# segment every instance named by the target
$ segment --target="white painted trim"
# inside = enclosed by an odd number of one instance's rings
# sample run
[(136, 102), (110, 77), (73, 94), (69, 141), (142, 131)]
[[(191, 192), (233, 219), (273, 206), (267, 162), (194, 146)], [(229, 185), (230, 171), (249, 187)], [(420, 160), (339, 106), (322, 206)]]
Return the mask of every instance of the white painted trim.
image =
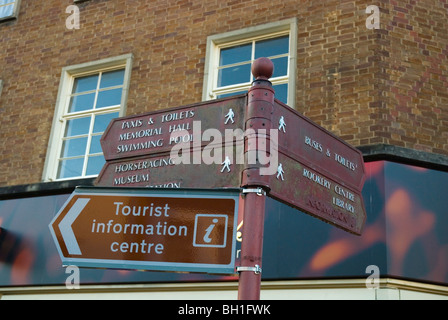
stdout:
[[(74, 77), (84, 76), (93, 73), (121, 67), (125, 68), (124, 80), (123, 85), (123, 90), (119, 112), (119, 116), (124, 116), (126, 112), (127, 101), (130, 83), (133, 57), (132, 53), (119, 56), (108, 58), (96, 61), (78, 64), (62, 68), (57, 98), (56, 100), (55, 109), (49, 141), (47, 149), (47, 154), (44, 166), (42, 180), (45, 182), (56, 180), (57, 172), (57, 165), (58, 153), (61, 147), (64, 124), (61, 120), (68, 106), (69, 101), (67, 97), (69, 92), (73, 85)], [(62, 179), (66, 181), (71, 179)]]
[[(217, 69), (217, 65), (219, 60), (219, 48), (223, 47), (236, 45), (239, 43), (246, 42), (254, 39), (271, 38), (276, 35), (286, 34), (288, 31), (290, 36), (290, 45), (288, 79), (288, 103), (293, 109), (295, 105), (296, 80), (297, 60), (296, 50), (297, 52), (297, 18), (284, 20), (270, 23), (210, 36), (207, 39), (204, 73), (202, 99), (204, 101), (211, 100), (210, 92), (213, 92), (215, 77), (213, 73)], [(281, 83), (281, 78), (279, 83)]]
[[(169, 300), (182, 299), (186, 300), (199, 299), (209, 300), (216, 299), (237, 299), (238, 282), (234, 281), (227, 282), (201, 282), (171, 283), (137, 284), (124, 284), (80, 285), (79, 289), (68, 289), (64, 286), (0, 287), (0, 299), (155, 299), (164, 299)], [(435, 299), (448, 300), (448, 287), (444, 286), (413, 281), (390, 278), (381, 278), (378, 289), (366, 289), (365, 284), (365, 279), (336, 279), (306, 280), (262, 281), (261, 288), (261, 298), (268, 300), (280, 299), (284, 300), (291, 299), (320, 299), (341, 300), (345, 299), (362, 300), (379, 300), (383, 299), (394, 300)]]
[(12, 19), (16, 19), (18, 16), (19, 11), (20, 7), (21, 0), (16, 0), (14, 4), (14, 7), (12, 15), (4, 17), (0, 17), (0, 22)]

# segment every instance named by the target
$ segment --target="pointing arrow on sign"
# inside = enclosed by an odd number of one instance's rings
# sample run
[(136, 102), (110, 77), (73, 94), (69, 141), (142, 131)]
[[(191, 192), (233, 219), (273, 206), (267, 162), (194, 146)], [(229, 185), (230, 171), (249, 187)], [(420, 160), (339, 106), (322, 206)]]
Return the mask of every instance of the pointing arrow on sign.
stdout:
[(140, 270), (197, 272), (235, 274), (236, 231), (239, 203), (240, 189), (212, 190), (168, 190), (164, 189), (152, 190), (145, 188), (115, 188), (77, 187), (49, 224), (50, 231), (61, 259), (63, 266), (74, 265), (79, 267), (112, 268)]
[(82, 211), (90, 200), (89, 198), (79, 198), (75, 203), (64, 218), (59, 224), (59, 228), (67, 248), (69, 254), (74, 255), (80, 255), (82, 254), (72, 228), (72, 225)]

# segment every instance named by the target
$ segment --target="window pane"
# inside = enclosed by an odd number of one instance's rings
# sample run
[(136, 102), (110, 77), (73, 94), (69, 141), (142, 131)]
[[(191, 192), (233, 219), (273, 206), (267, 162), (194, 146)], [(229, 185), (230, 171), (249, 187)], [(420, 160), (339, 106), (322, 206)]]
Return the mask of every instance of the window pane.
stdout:
[(255, 49), (255, 59), (262, 57), (268, 57), (276, 55), (288, 53), (289, 51), (289, 36), (285, 36), (283, 37), (275, 38), (256, 42)]
[(273, 87), (275, 91), (275, 98), (286, 104), (287, 104), (288, 90), (288, 84), (280, 84), (282, 85), (277, 85), (273, 86)]
[(68, 120), (66, 125), (66, 129), (65, 136), (63, 137), (67, 137), (79, 135), (86, 134), (89, 132), (90, 122), (90, 116), (86, 117)]
[(288, 73), (288, 57), (281, 57), (283, 58), (273, 59), (272, 60), (272, 61), (274, 65), (274, 72), (272, 77), (286, 76)]
[(106, 129), (111, 120), (118, 117), (119, 115), (118, 111), (113, 113), (111, 113), (99, 115), (95, 116), (95, 121), (94, 126), (93, 133), (104, 132)]
[(14, 9), (14, 4), (10, 4), (12, 5), (8, 5), (0, 7), (0, 18), (2, 18), (12, 16)]
[(0, 0), (0, 5), (4, 5), (6, 4), (13, 3), (17, 0)]
[(88, 162), (87, 166), (86, 175), (94, 175), (99, 174), (101, 170), (105, 163), (105, 160), (103, 156), (102, 155), (100, 156), (93, 156), (88, 158)]
[(101, 134), (96, 136), (92, 136), (90, 148), (89, 154), (100, 153), (102, 153), (102, 149), (100, 143)]
[(57, 178), (60, 179), (64, 178), (68, 178), (80, 176), (82, 175), (82, 170), (83, 166), (84, 158), (77, 158), (79, 159), (74, 159), (64, 160), (60, 161)]
[(83, 111), (86, 110), (93, 109), (93, 106), (95, 97), (95, 93), (91, 93), (89, 94), (80, 95), (72, 97), (71, 96), (69, 111), (70, 113), (75, 112)]
[(243, 90), (245, 91), (241, 91), (229, 93), (217, 95), (218, 100), (219, 98), (223, 98), (232, 96), (241, 94), (246, 93), (247, 93), (248, 90)]
[(249, 61), (251, 60), (251, 52), (252, 44), (250, 43), (248, 44), (242, 45), (229, 48), (222, 49), (220, 53), (220, 61), (219, 65), (222, 66), (226, 65), (240, 62)]
[(69, 157), (80, 156), (85, 155), (86, 151), (87, 140), (87, 136), (83, 138), (78, 138), (66, 140), (63, 143), (61, 155), (62, 158)]
[(124, 74), (124, 70), (115, 70), (117, 71), (106, 72), (102, 74), (101, 79), (100, 88), (104, 88), (114, 86), (121, 85), (123, 84)]
[(117, 88), (119, 89), (108, 90), (99, 92), (98, 94), (98, 98), (96, 108), (100, 108), (119, 105), (121, 104), (121, 100), (122, 88)]
[(251, 68), (251, 64), (245, 64), (247, 65), (242, 65), (223, 69), (219, 70), (218, 77), (218, 84), (217, 82), (218, 87), (226, 86), (241, 83), (250, 82)]
[(75, 79), (73, 89), (73, 93), (78, 93), (87, 91), (96, 90), (97, 86), (98, 78), (98, 74), (95, 75), (77, 78)]

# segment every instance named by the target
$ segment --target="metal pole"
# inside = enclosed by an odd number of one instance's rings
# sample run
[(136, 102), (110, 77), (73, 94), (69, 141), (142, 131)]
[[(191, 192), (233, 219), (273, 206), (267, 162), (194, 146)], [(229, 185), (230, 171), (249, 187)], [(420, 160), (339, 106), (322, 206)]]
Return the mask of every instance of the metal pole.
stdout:
[[(245, 194), (242, 241), (241, 250), (241, 261), (240, 265), (237, 269), (240, 273), (239, 279), (238, 300), (260, 300), (263, 241), (266, 193), (263, 188), (269, 191), (269, 186), (270, 176), (264, 176), (260, 174), (260, 167), (259, 163), (248, 163), (251, 161), (247, 161), (246, 166), (243, 172), (242, 180), (243, 193)], [(272, 128), (271, 118), (274, 106), (274, 92), (271, 82), (267, 80), (273, 75), (273, 62), (266, 58), (259, 58), (252, 64), (252, 72), (255, 79), (248, 93), (248, 102), (246, 110), (246, 129), (251, 129), (255, 130), (255, 142), (254, 136), (246, 137), (245, 146), (245, 150), (246, 160), (251, 159), (258, 159), (258, 133), (260, 129), (267, 130)]]
[(259, 194), (251, 192), (246, 194), (245, 198), (244, 209), (243, 238), (241, 248), (241, 263), (239, 281), (238, 300), (260, 300), (261, 273), (262, 261), (263, 237), (265, 206), (265, 194)]

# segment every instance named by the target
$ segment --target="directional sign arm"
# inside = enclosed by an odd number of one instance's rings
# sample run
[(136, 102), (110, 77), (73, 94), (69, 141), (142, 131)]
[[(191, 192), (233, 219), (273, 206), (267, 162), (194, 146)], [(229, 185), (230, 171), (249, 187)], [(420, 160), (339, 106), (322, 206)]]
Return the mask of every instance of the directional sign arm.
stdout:
[(67, 214), (58, 225), (67, 248), (69, 254), (74, 255), (80, 255), (82, 254), (75, 236), (72, 227), (73, 222), (74, 222), (90, 200), (89, 198), (79, 198), (74, 204)]

